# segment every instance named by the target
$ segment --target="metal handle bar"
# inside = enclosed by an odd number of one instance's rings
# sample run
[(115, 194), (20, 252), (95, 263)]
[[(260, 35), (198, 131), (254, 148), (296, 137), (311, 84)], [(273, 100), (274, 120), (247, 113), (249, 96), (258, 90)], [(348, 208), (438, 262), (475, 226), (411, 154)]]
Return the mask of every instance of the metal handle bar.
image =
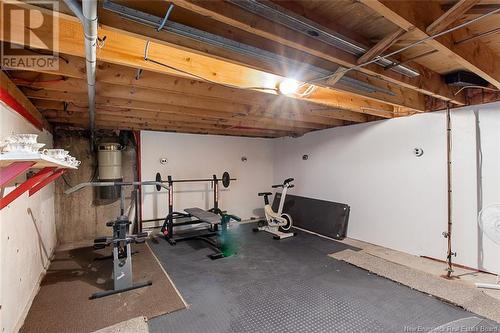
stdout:
[(168, 185), (163, 184), (162, 182), (150, 181), (146, 181), (138, 182), (140, 181), (135, 181), (133, 182), (89, 182), (81, 183), (69, 189), (64, 192), (66, 194), (70, 194), (88, 186), (96, 187), (105, 186), (141, 186), (152, 185), (159, 186), (163, 188), (168, 190), (169, 189)]

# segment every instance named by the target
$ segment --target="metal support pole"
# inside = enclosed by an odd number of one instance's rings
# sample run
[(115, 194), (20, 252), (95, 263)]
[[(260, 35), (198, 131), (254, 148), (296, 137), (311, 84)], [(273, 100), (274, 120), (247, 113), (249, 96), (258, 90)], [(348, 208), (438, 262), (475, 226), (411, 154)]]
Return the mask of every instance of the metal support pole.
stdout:
[(168, 181), (168, 215), (167, 228), (168, 236), (171, 237), (173, 236), (173, 215), (172, 217), (173, 211), (173, 192), (174, 194), (173, 187), (173, 183), (172, 178), (170, 175), (167, 177)]
[(447, 225), (447, 232), (444, 234), (447, 239), (447, 261), (448, 265), (447, 270), (447, 277), (450, 278), (453, 272), (452, 256), (456, 254), (452, 250), (452, 226), (453, 222), (452, 217), (452, 158), (451, 154), (452, 150), (452, 138), (451, 115), (450, 110), (449, 103), (448, 101), (446, 112), (446, 120), (447, 142), (447, 216), (448, 220)]
[(120, 214), (122, 217), (125, 213), (125, 196), (124, 187), (120, 185)]

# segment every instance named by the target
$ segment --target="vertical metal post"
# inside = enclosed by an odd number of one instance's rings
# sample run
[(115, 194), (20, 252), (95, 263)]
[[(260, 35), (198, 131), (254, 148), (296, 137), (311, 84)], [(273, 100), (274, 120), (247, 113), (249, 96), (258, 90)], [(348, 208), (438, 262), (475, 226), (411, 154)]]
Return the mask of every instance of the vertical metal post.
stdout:
[(119, 185), (120, 189), (120, 214), (122, 217), (125, 213), (125, 196), (124, 187), (121, 185)]
[(219, 213), (218, 200), (218, 180), (216, 175), (213, 175), (213, 182), (214, 200), (214, 205), (213, 210), (214, 208), (214, 213), (217, 214)]
[(446, 112), (446, 119), (447, 141), (447, 220), (448, 218), (446, 235), (447, 241), (447, 261), (448, 265), (447, 270), (447, 277), (450, 278), (452, 274), (453, 270), (452, 261), (452, 256), (455, 254), (452, 250), (452, 222), (453, 224), (452, 215), (452, 158), (451, 154), (452, 150), (452, 136), (451, 117), (450, 108), (448, 102)]
[(168, 237), (173, 237), (173, 215), (172, 217), (173, 209), (173, 184), (172, 177), (169, 175), (167, 178), (169, 188), (168, 189), (168, 211), (169, 221), (167, 221), (167, 225)]
[(135, 191), (134, 190), (136, 201), (135, 199), (136, 213), (137, 229), (137, 233), (142, 233), (142, 221), (140, 211), (141, 207), (140, 196), (140, 187), (139, 185)]

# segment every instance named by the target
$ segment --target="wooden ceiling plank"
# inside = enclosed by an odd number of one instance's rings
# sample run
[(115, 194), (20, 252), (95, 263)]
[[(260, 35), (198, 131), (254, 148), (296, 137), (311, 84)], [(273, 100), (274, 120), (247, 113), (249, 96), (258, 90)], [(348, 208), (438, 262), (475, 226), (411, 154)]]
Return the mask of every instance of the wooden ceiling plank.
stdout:
[[(500, 3), (496, 4), (493, 3), (489, 4), (480, 4), (476, 5), (470, 9), (464, 14), (466, 15), (483, 15), (488, 13), (499, 8), (500, 8)], [(447, 11), (453, 8), (454, 4), (445, 4), (440, 7), (445, 11)], [(498, 12), (497, 15), (500, 15)]]
[[(318, 129), (330, 127), (332, 125), (321, 124), (278, 118), (263, 117), (247, 116), (243, 117), (226, 113), (209, 110), (173, 106), (166, 108), (162, 108), (161, 111), (155, 110), (142, 109), (134, 108), (133, 105), (124, 108), (120, 107), (104, 105), (98, 105), (98, 110), (110, 110), (116, 113), (124, 112), (125, 113), (135, 112), (139, 114), (148, 114), (153, 117), (167, 119), (170, 117), (179, 115), (195, 117), (197, 119), (226, 122), (230, 121), (235, 122), (243, 120), (254, 121), (259, 121), (273, 125), (293, 127), (307, 129)], [(33, 102), (42, 112), (46, 110), (54, 110), (70, 112), (80, 112), (85, 113), (89, 111), (86, 107), (77, 106), (73, 104), (65, 104), (62, 102), (47, 100), (35, 100)], [(334, 125), (341, 125), (343, 121), (340, 121)]]
[[(100, 128), (102, 124), (110, 127), (113, 129), (127, 129), (132, 128), (145, 130), (145, 129), (165, 131), (180, 131), (192, 133), (227, 134), (237, 135), (250, 134), (253, 136), (267, 136), (271, 137), (290, 136), (294, 136), (297, 134), (290, 132), (251, 128), (231, 128), (226, 126), (204, 125), (200, 125), (196, 123), (184, 122), (175, 122), (163, 123), (143, 121), (142, 120), (128, 119), (125, 121), (120, 117), (96, 115), (96, 128)], [(63, 123), (78, 124), (87, 129), (88, 118), (84, 117), (65, 116), (53, 118), (50, 120), (55, 123)]]
[[(436, 49), (442, 54), (455, 61), (466, 69), (478, 75), (500, 89), (500, 60), (500, 56), (495, 54), (488, 46), (480, 41), (474, 41), (465, 45), (455, 45), (454, 40), (461, 40), (467, 33), (464, 28), (427, 41), (426, 44)], [(383, 16), (390, 21), (407, 31), (412, 30), (412, 33), (416, 38), (423, 39), (430, 36), (426, 32), (426, 28), (444, 14), (438, 2), (430, 1), (423, 7), (419, 2), (376, 0), (359, 0), (364, 4)]]
[[(104, 47), (100, 48), (97, 56), (99, 60), (152, 71), (178, 76), (186, 76), (186, 72), (219, 83), (243, 88), (248, 87), (261, 87), (264, 92), (276, 94), (276, 86), (285, 78), (254, 69), (185, 50), (161, 42), (155, 43), (149, 47), (149, 58), (168, 65), (168, 67), (156, 64), (144, 59), (144, 54), (147, 38), (111, 28), (101, 27), (98, 32), (99, 36), (106, 36), (106, 42)], [(297, 99), (324, 105), (334, 105), (337, 109), (339, 105), (335, 102), (340, 96), (345, 102), (349, 102), (341, 108), (353, 111), (375, 110), (393, 111), (392, 105), (324, 88), (318, 87), (315, 92), (308, 96), (295, 95), (290, 97)], [(83, 33), (81, 25), (76, 18), (63, 14), (59, 14), (59, 49), (61, 53), (79, 56), (83, 56)], [(1, 34), (5, 41), (26, 45), (32, 47), (40, 47), (36, 41), (26, 40), (24, 36), (24, 28), (23, 23), (13, 20), (2, 26), (2, 29), (10, 29), (15, 33), (9, 34)], [(29, 4), (19, 2), (9, 3), (8, 6), (31, 8)], [(330, 97), (325, 99), (316, 100), (316, 95), (319, 92)], [(49, 11), (36, 7), (45, 15), (54, 15)], [(43, 35), (43, 30), (38, 32)], [(362, 110), (359, 105), (364, 105)], [(365, 104), (371, 104), (367, 108)]]
[[(160, 104), (149, 102), (122, 99), (118, 98), (109, 98), (96, 95), (96, 102), (98, 107), (111, 107), (115, 108), (139, 110), (162, 112), (171, 110), (182, 113), (192, 113), (199, 112), (199, 109), (186, 107), (175, 106), (167, 106)], [(266, 113), (260, 110), (252, 115), (255, 117), (267, 117), (273, 119), (287, 119), (299, 122), (306, 122), (320, 125), (335, 126), (343, 125), (342, 119), (343, 115), (337, 116), (333, 114), (329, 117), (319, 116), (313, 113), (301, 114), (296, 114), (290, 111), (282, 112), (275, 114)], [(44, 91), (25, 90), (26, 94), (38, 104), (40, 100), (45, 101), (53, 101), (70, 103), (70, 105), (74, 104), (76, 107), (87, 108), (87, 98), (86, 94), (80, 94), (43, 90)], [(203, 111), (214, 112), (213, 110), (202, 109)], [(227, 113), (229, 116), (238, 114), (231, 113)]]
[[(253, 105), (257, 105), (265, 108), (267, 113), (283, 113), (283, 109), (292, 104), (292, 108), (295, 114), (306, 113), (311, 109), (318, 108), (317, 104), (309, 103), (290, 98), (282, 95), (272, 95), (254, 91), (234, 89), (195, 80), (170, 76), (149, 71), (143, 71), (139, 79), (136, 79), (136, 70), (128, 67), (99, 62), (97, 66), (97, 81), (100, 82), (131, 87), (144, 88), (171, 93), (179, 93), (196, 96), (200, 96), (244, 104)], [(30, 84), (33, 80), (26, 80), (26, 73), (20, 71), (12, 72), (13, 77), (23, 79), (17, 84), (42, 88), (48, 87), (54, 89), (59, 85), (64, 89), (64, 82), (58, 83), (51, 79), (57, 76), (50, 76), (46, 79), (50, 82), (34, 82)], [(335, 112), (335, 116), (339, 119), (356, 122), (365, 122), (369, 120), (369, 116), (362, 114), (362, 113), (339, 109), (330, 109)], [(78, 57), (70, 56), (65, 56), (71, 65), (77, 68), (84, 65), (83, 59)], [(86, 85), (80, 82), (82, 89), (86, 89)], [(67, 81), (73, 86), (72, 80)], [(85, 79), (82, 74), (81, 80)], [(59, 73), (64, 76), (64, 72)]]
[[(129, 88), (124, 86), (105, 84), (97, 82), (96, 86), (98, 91), (97, 102), (106, 105), (129, 108), (133, 105), (158, 110), (173, 106), (189, 108), (205, 109), (229, 113), (233, 115), (245, 115), (252, 110), (250, 106), (236, 103), (229, 103), (215, 99), (192, 96), (186, 99), (186, 95), (170, 93), (165, 95), (162, 91), (138, 88)], [(84, 80), (68, 79), (64, 81), (47, 83), (40, 82), (27, 84), (30, 88), (24, 88), (24, 92), (31, 98), (45, 99), (49, 98), (70, 101), (81, 105), (86, 103), (86, 84)], [(299, 105), (295, 105), (296, 100), (289, 100), (278, 103), (270, 104), (262, 111), (261, 115), (266, 116), (329, 125), (339, 125), (332, 120), (314, 117), (308, 114), (308, 110)], [(368, 121), (367, 116), (357, 112), (338, 110), (335, 115), (337, 119), (342, 120), (360, 122)], [(372, 109), (371, 113), (378, 113)], [(20, 85), (25, 85), (21, 81)]]
[(2, 99), (13, 98), (18, 105), (27, 112), (26, 117), (28, 119), (32, 119), (35, 125), (35, 123), (44, 128), (51, 131), (51, 126), (43, 116), (25, 95), (11, 80), (1, 69), (0, 71), (0, 87), (2, 90), (2, 95), (3, 95), (4, 91), (7, 96), (2, 96), (2, 98)]
[(463, 17), (463, 15), (473, 7), (478, 4), (482, 0), (461, 0), (452, 7), (426, 28), (426, 33), (429, 35), (434, 35), (443, 31), (446, 29), (458, 20)]
[[(164, 121), (186, 121), (197, 122), (205, 124), (215, 124), (237, 126), (256, 127), (275, 130), (295, 131), (299, 133), (314, 129), (326, 128), (324, 126), (310, 127), (304, 127), (298, 126), (294, 121), (279, 120), (275, 120), (267, 118), (240, 118), (224, 116), (205, 115), (203, 111), (197, 114), (193, 114), (170, 112), (169, 113), (129, 109), (122, 109), (107, 107), (101, 107), (96, 109), (96, 114), (102, 114), (129, 117), (133, 117), (141, 119)], [(73, 105), (63, 105), (60, 102), (59, 105), (44, 109), (46, 110), (59, 112), (58, 115), (71, 114), (86, 115), (87, 108), (80, 108)], [(43, 115), (48, 116), (50, 112), (45, 111)]]
[(406, 34), (406, 30), (400, 28), (393, 32), (387, 35), (383, 38), (365, 53), (357, 59), (357, 64), (361, 64), (369, 61), (381, 55), (393, 45), (405, 34)]
[[(167, 29), (159, 33), (150, 27), (130, 20), (126, 20), (119, 16), (104, 10), (104, 15), (100, 14), (100, 23), (105, 27), (128, 32), (134, 36), (143, 36), (169, 44), (180, 45), (188, 51), (196, 51), (201, 54), (209, 54), (215, 58), (249, 67), (284, 77), (292, 76), (299, 80), (305, 80), (316, 78), (319, 74), (312, 74), (308, 71), (301, 70), (301, 65), (291, 68), (280, 63), (265, 62), (255, 57), (247, 56), (243, 58), (221, 47), (215, 50), (210, 45), (169, 33)], [(398, 106), (401, 104), (414, 109), (422, 111), (425, 104), (423, 93), (385, 81), (378, 77), (370, 76), (356, 71), (352, 71), (346, 75), (352, 79), (378, 87), (380, 91), (366, 91), (354, 88), (341, 82), (335, 84), (329, 81), (317, 82), (318, 86), (325, 87), (336, 91), (347, 92), (357, 96)], [(292, 58), (300, 64), (311, 64), (329, 71), (339, 70), (337, 64), (312, 56), (299, 50), (284, 46), (274, 42), (246, 32), (244, 38), (238, 33), (236, 38), (233, 32), (242, 30), (236, 29), (227, 29), (224, 25), (215, 21), (215, 26), (224, 27), (216, 29), (217, 34), (235, 41), (261, 48), (264, 40), (266, 47), (265, 51), (280, 55), (286, 54), (287, 58)], [(207, 17), (201, 18), (210, 21)], [(274, 47), (269, 47), (270, 43)], [(196, 24), (200, 24), (197, 20)], [(386, 92), (388, 89), (390, 94)]]
[[(338, 64), (347, 68), (355, 66), (357, 58), (353, 55), (334, 47), (310, 38), (303, 37), (292, 30), (268, 20), (257, 16), (234, 5), (220, 1), (186, 0), (171, 0), (174, 4), (223, 23), (255, 34), (260, 36)], [(421, 75), (413, 79), (392, 71), (388, 71), (377, 65), (373, 64), (358, 69), (364, 73), (375, 76), (396, 84), (439, 98), (452, 101), (459, 104), (466, 104), (463, 95), (455, 96), (450, 88), (443, 83), (439, 74), (420, 66), (418, 69)], [(283, 2), (284, 6), (291, 2)], [(281, 1), (275, 2), (281, 6)]]

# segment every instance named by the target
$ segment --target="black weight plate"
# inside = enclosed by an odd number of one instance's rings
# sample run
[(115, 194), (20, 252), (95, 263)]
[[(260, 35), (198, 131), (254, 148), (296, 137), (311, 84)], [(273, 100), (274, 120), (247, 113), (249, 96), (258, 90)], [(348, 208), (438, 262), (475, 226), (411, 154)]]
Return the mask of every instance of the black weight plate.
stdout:
[[(161, 176), (159, 172), (156, 173), (155, 181), (158, 182), (162, 182), (162, 180)], [(158, 184), (156, 184), (156, 190), (159, 191), (160, 191), (162, 187)]]
[(227, 188), (230, 184), (230, 176), (228, 172), (224, 172), (222, 176), (222, 183), (225, 188)]

